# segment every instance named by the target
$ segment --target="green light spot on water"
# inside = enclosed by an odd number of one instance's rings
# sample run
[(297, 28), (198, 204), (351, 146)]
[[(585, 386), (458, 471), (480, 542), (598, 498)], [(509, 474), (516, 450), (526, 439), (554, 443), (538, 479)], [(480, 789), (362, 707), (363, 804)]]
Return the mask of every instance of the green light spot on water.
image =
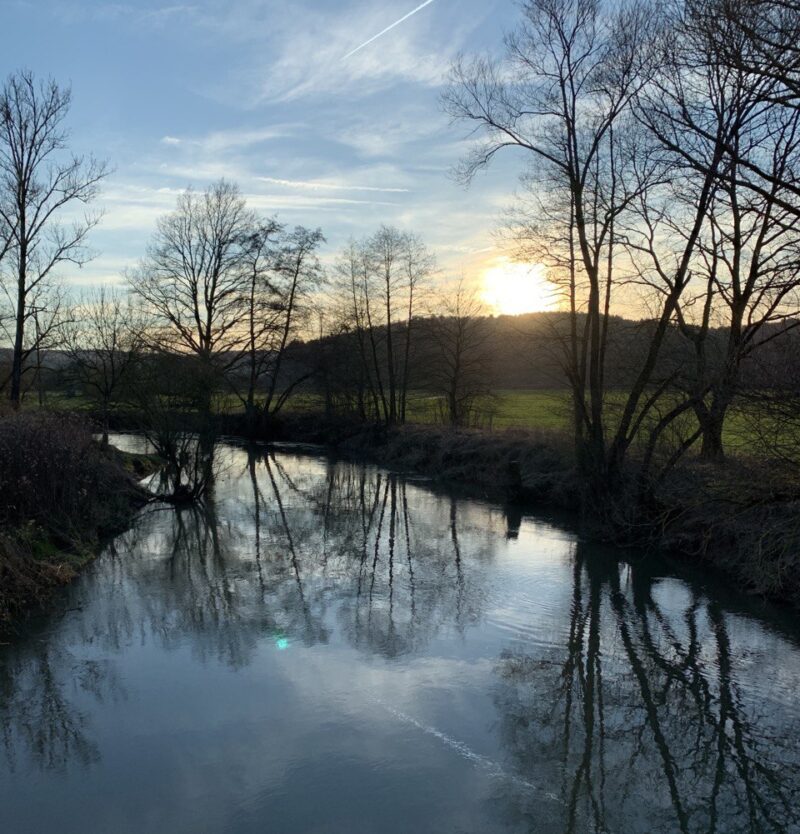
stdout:
[(276, 641), (276, 647), (282, 651), (288, 649), (289, 645), (289, 642), (287, 638), (278, 638)]

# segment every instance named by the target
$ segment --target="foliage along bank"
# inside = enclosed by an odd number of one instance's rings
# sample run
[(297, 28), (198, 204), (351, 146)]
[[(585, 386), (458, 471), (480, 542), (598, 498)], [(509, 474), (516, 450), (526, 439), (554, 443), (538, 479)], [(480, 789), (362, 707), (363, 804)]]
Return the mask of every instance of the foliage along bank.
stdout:
[(54, 588), (71, 580), (94, 555), (103, 539), (126, 527), (146, 498), (132, 471), (134, 464), (130, 458), (95, 441), (85, 423), (64, 415), (17, 413), (0, 417), (0, 630), (8, 630), (23, 613), (48, 599)]

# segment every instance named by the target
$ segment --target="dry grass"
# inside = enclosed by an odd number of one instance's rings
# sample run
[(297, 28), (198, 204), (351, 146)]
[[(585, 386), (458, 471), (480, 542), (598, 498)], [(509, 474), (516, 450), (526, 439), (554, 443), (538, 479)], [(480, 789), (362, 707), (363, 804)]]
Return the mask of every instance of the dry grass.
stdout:
[(103, 450), (81, 423), (67, 416), (23, 413), (0, 416), (0, 556), (0, 625), (9, 622), (32, 603), (43, 601), (53, 586), (71, 580), (79, 566), (87, 561), (100, 538), (123, 526), (143, 495), (113, 453)]
[(800, 605), (800, 487), (796, 470), (774, 462), (752, 458), (748, 459), (729, 459), (724, 465), (713, 465), (692, 461), (675, 471), (658, 496), (663, 516), (661, 543), (686, 555), (712, 564), (735, 578), (742, 587), (752, 593)]

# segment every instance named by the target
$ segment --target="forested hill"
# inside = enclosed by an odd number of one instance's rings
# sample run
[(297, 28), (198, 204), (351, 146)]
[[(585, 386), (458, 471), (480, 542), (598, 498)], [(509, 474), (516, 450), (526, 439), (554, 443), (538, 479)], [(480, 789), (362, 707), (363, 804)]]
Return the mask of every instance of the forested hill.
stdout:
[[(568, 314), (551, 312), (473, 319), (461, 357), (469, 366), (470, 384), (476, 386), (476, 376), (485, 381), (476, 387), (494, 390), (513, 389), (550, 389), (568, 386), (562, 363), (569, 346), (570, 324)], [(339, 390), (352, 386), (362, 364), (356, 333), (346, 329), (335, 334), (305, 341), (297, 339), (288, 346), (280, 371), (280, 385), (309, 391), (328, 384)], [(742, 362), (741, 388), (779, 387), (800, 383), (800, 327), (789, 326), (786, 334), (778, 335), (787, 324), (767, 326), (758, 339), (767, 343)], [(650, 320), (636, 321), (613, 316), (609, 321), (605, 384), (613, 388), (624, 388), (632, 384), (650, 346), (654, 323)], [(420, 318), (412, 322), (410, 387), (420, 389), (437, 388), (443, 358), (453, 346), (447, 343), (452, 337), (452, 318)], [(662, 380), (674, 374), (691, 380), (697, 372), (692, 333), (671, 329), (662, 347), (654, 378)], [(77, 391), (71, 370), (75, 358), (61, 349), (42, 353), (41, 377), (32, 371), (27, 388), (38, 388), (38, 378), (46, 390)], [(723, 327), (708, 334), (705, 358), (722, 359), (726, 348), (727, 331)], [(405, 321), (392, 324), (398, 357), (403, 357), (406, 332)], [(375, 327), (374, 337), (380, 362), (385, 362), (386, 327)], [(11, 360), (11, 350), (0, 349), (0, 374), (7, 379)]]
[[(483, 331), (482, 348), (486, 355), (485, 367), (494, 389), (554, 388), (567, 385), (563, 367), (564, 351), (569, 350), (569, 316), (559, 312), (512, 315), (482, 318)], [(650, 345), (654, 324), (652, 320), (633, 320), (611, 316), (608, 332), (607, 384), (613, 387), (623, 387), (629, 384), (638, 372)], [(789, 376), (800, 376), (800, 328), (794, 330), (770, 341), (743, 364), (743, 384), (758, 386), (767, 378), (773, 383)], [(303, 366), (308, 373), (323, 363), (329, 368), (348, 369), (355, 360), (355, 337), (349, 331), (319, 339), (293, 343), (288, 351), (289, 367)], [(416, 359), (414, 387), (424, 387), (442, 349), (441, 340), (436, 331), (446, 319), (426, 318), (413, 322), (412, 349)], [(694, 363), (694, 350), (691, 335), (672, 328), (660, 354), (660, 376)], [(720, 328), (710, 333), (711, 355), (724, 356), (728, 330)], [(762, 341), (786, 325), (776, 325), (759, 336)], [(377, 328), (378, 350), (385, 341), (385, 328)], [(405, 333), (405, 322), (393, 325), (402, 337)]]

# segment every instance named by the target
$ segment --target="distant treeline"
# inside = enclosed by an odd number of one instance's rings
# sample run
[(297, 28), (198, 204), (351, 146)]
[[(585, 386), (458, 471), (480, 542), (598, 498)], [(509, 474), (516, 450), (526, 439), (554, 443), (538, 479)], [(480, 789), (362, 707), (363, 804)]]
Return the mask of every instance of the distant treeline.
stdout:
[[(463, 366), (462, 395), (468, 387), (475, 395), (489, 396), (496, 391), (528, 389), (569, 390), (556, 337), (569, 326), (569, 315), (558, 312), (542, 312), (511, 316), (476, 315), (468, 324), (481, 334), (479, 364)], [(279, 391), (291, 390), (285, 408), (311, 394), (338, 415), (352, 415), (358, 411), (359, 393), (366, 409), (364, 419), (375, 417), (369, 409), (357, 335), (351, 332), (342, 332), (311, 339), (295, 339), (286, 345), (276, 386)], [(800, 378), (800, 330), (775, 326), (776, 338), (766, 342), (743, 362), (738, 397), (746, 402), (749, 393), (794, 386)], [(456, 317), (432, 316), (415, 319), (412, 334), (409, 391), (447, 398), (449, 377), (443, 339), (460, 324)], [(609, 355), (606, 380), (610, 389), (624, 390), (634, 382), (638, 358), (650, 342), (654, 322), (612, 317), (609, 323)], [(32, 395), (43, 394), (45, 404), (52, 393), (67, 399), (94, 398), (87, 381), (85, 364), (102, 362), (103, 356), (91, 357), (91, 348), (86, 348), (77, 359), (71, 351), (54, 349), (43, 354), (41, 376)], [(668, 335), (656, 372), (663, 377), (692, 363), (692, 345), (676, 328)], [(712, 362), (723, 363), (727, 332), (722, 327), (708, 333)], [(386, 364), (386, 327), (377, 327), (374, 337), (379, 366)], [(394, 340), (403, 356), (409, 329), (405, 321), (394, 323)], [(183, 375), (190, 379), (193, 356), (174, 354), (170, 363), (186, 366)], [(254, 390), (256, 400), (262, 402), (269, 392), (272, 379), (265, 377)], [(11, 351), (0, 349), (0, 373), (11, 364)], [(123, 405), (131, 395), (131, 388), (116, 391), (117, 405)], [(275, 365), (276, 355), (265, 352), (258, 359), (266, 365)], [(232, 377), (247, 378), (246, 367), (236, 370), (232, 360)], [(471, 341), (464, 353), (474, 353), (478, 340)], [(681, 376), (674, 378), (675, 391), (680, 390)], [(451, 422), (444, 408), (440, 422)], [(692, 377), (687, 373), (682, 383), (688, 385)], [(159, 361), (154, 354), (150, 361)]]
[[(476, 323), (485, 333), (482, 345), (487, 390), (522, 389), (569, 389), (556, 336), (564, 333), (569, 325), (569, 315), (561, 312), (538, 312), (518, 315), (476, 316)], [(333, 391), (349, 388), (354, 378), (355, 336), (345, 333), (292, 343), (287, 353), (287, 378), (308, 372), (312, 374), (302, 389), (323, 394), (328, 383)], [(800, 376), (800, 332), (782, 325), (773, 327), (776, 338), (763, 345), (742, 363), (741, 391), (778, 385)], [(633, 383), (638, 359), (649, 344), (655, 323), (647, 320), (632, 320), (614, 316), (609, 319), (609, 347), (606, 380), (610, 388), (623, 389)], [(441, 360), (441, 341), (437, 331), (454, 325), (454, 319), (442, 316), (421, 318), (415, 322), (413, 389), (431, 392), (439, 391), (437, 365)], [(680, 368), (693, 360), (692, 344), (675, 328), (668, 334), (657, 371), (662, 376), (666, 369)], [(711, 328), (708, 335), (710, 362), (718, 365), (723, 362), (727, 336), (725, 328)], [(399, 338), (405, 340), (405, 327), (403, 322), (398, 324)], [(377, 343), (382, 344), (385, 336), (381, 329)]]

